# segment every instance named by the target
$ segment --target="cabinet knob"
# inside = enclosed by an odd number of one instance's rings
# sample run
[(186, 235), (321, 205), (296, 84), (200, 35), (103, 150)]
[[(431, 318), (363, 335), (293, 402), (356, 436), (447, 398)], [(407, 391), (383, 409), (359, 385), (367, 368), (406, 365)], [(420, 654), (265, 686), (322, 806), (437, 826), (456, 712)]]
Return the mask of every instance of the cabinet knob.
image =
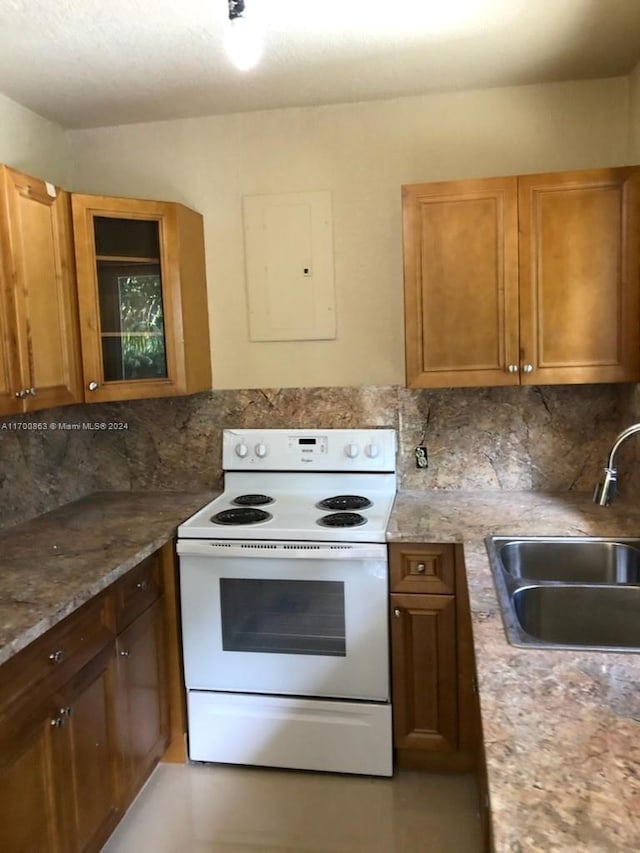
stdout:
[(417, 573), (424, 573), (426, 570), (426, 564), (421, 562), (417, 564), (416, 569)]
[(19, 390), (15, 392), (15, 397), (20, 398), (18, 399), (23, 399), (27, 396), (27, 392), (24, 388)]
[(130, 655), (130, 650), (126, 649), (124, 649), (120, 651), (120, 656), (126, 658), (128, 658)]
[(402, 613), (402, 612), (399, 608), (395, 608), (394, 611), (394, 617), (399, 618), (401, 617)]
[(513, 374), (518, 373), (519, 369), (518, 365), (516, 364), (509, 364), (507, 367), (507, 372), (511, 374)]
[(72, 708), (71, 706), (67, 706), (65, 707), (61, 707), (58, 712), (60, 717), (68, 717), (72, 716)]
[(57, 650), (49, 654), (49, 660), (54, 663), (58, 663), (62, 661), (64, 654), (62, 650)]
[(99, 386), (99, 383), (95, 381), (90, 381), (87, 386), (89, 391), (94, 391), (98, 390)]
[(50, 721), (50, 726), (52, 727), (59, 728), (63, 726), (64, 724), (64, 718), (62, 717), (55, 717), (57, 718), (52, 718)]
[(528, 364), (524, 364), (522, 369), (525, 374), (529, 374), (533, 372), (534, 369), (532, 364), (526, 363)]
[(35, 387), (30, 387), (32, 388), (25, 389), (24, 394), (26, 396), (36, 396), (36, 391)]
[(148, 583), (146, 580), (142, 581), (141, 581), (136, 584), (136, 588), (141, 591), (144, 591), (147, 587)]

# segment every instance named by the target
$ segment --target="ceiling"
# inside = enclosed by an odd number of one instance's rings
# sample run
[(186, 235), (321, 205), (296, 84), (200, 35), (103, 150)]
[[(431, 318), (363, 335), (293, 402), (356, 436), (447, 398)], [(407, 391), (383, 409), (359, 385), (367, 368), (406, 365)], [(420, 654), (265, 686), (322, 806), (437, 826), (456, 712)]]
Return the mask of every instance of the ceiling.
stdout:
[(627, 75), (640, 59), (640, 0), (439, 0), (246, 0), (246, 13), (264, 29), (264, 55), (258, 66), (250, 71), (237, 71), (224, 52), (224, 35), (229, 23), (226, 0), (0, 0), (0, 93), (69, 129), (274, 108), (369, 100), (442, 91)]

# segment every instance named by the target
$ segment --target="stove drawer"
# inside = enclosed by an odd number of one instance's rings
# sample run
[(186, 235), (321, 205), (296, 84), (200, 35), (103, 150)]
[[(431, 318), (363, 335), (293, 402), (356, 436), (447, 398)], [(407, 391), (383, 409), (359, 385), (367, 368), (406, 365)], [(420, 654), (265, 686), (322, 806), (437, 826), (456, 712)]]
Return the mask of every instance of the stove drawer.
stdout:
[(455, 569), (454, 544), (437, 544), (431, 545), (404, 543), (393, 543), (389, 545), (390, 565), (390, 584), (391, 592), (404, 593), (455, 594)]
[(359, 703), (291, 697), (188, 691), (189, 753), (190, 760), (386, 776), (392, 776), (392, 713), (390, 704)]

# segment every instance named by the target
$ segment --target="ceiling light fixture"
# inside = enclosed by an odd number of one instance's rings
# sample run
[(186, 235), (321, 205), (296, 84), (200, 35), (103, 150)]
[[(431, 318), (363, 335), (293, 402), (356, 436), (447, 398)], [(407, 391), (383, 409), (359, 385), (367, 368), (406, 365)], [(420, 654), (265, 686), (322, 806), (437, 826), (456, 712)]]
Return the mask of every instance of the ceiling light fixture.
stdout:
[(245, 18), (246, 6), (245, 0), (228, 0), (228, 7), (229, 25), (225, 38), (225, 49), (233, 64), (240, 70), (249, 70), (257, 64), (261, 56), (263, 46), (262, 35), (255, 21)]

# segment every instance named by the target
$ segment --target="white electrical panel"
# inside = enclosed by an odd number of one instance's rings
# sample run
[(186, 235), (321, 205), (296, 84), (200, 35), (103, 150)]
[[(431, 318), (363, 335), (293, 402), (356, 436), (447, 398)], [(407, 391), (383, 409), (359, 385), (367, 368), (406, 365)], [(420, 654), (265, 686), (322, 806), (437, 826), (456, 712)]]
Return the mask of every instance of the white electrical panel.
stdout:
[(245, 259), (250, 341), (324, 340), (336, 338), (336, 326), (331, 195), (329, 191), (247, 196), (243, 200)]

